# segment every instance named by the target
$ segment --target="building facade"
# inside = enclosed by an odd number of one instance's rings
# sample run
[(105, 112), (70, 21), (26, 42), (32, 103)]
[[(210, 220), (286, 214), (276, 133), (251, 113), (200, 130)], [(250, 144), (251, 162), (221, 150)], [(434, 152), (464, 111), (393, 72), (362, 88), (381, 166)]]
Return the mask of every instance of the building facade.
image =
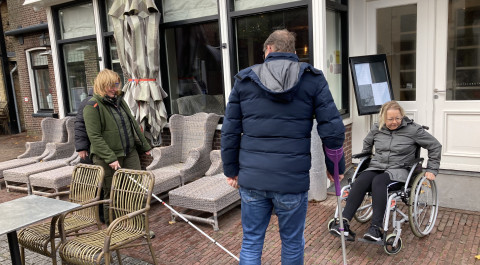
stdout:
[[(176, 0), (156, 0), (156, 4), (162, 15), (160, 26), (160, 79), (163, 89), (170, 95), (164, 100), (169, 115), (177, 113), (188, 115), (202, 111), (223, 114), (233, 83), (233, 77), (239, 70), (263, 60), (263, 42), (274, 29), (286, 28), (297, 33), (297, 54), (301, 61), (310, 63), (324, 72), (336, 103), (347, 129), (346, 147), (347, 161), (352, 162), (351, 153), (361, 152), (363, 138), (377, 119), (376, 115), (359, 116), (348, 67), (348, 57), (383, 53), (387, 55), (394, 97), (407, 110), (407, 115), (418, 123), (429, 127), (431, 132), (443, 144), (442, 172), (480, 172), (480, 141), (476, 134), (480, 129), (480, 15), (480, 2), (475, 0), (267, 0), (202, 0), (198, 1)], [(26, 131), (37, 131), (40, 118), (50, 115), (61, 117), (75, 114), (77, 106), (93, 85), (93, 79), (100, 69), (109, 68), (121, 73), (111, 21), (108, 12), (114, 0), (71, 1), (67, 0), (9, 0), (9, 16), (19, 20), (10, 25), (10, 30), (47, 21), (50, 47), (35, 46), (33, 40), (38, 41), (43, 32), (30, 33), (16, 49)], [(17, 6), (23, 12), (30, 12), (32, 16), (18, 16)], [(464, 183), (479, 182), (475, 176)], [(31, 23), (26, 17), (37, 17), (37, 21)], [(219, 145), (218, 131), (216, 137), (216, 149)], [(165, 133), (166, 145), (169, 133)]]

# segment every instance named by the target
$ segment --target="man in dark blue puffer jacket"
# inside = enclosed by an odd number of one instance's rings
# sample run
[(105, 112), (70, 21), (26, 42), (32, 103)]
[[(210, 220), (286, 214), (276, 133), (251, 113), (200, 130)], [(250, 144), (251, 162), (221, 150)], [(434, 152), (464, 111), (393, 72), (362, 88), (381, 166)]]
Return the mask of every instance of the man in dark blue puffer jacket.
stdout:
[[(235, 77), (235, 85), (230, 95), (222, 128), (221, 147), (224, 170), (229, 185), (239, 189), (241, 197), (241, 209), (243, 232), (243, 240), (240, 255), (240, 264), (260, 264), (266, 228), (269, 223), (273, 206), (278, 219), (282, 244), (282, 264), (303, 264), (304, 248), (304, 229), (308, 202), (309, 172), (311, 165), (310, 142), (314, 116), (318, 123), (317, 129), (325, 148), (341, 151), (344, 142), (345, 130), (341, 117), (333, 100), (323, 73), (307, 63), (300, 63), (295, 53), (295, 34), (286, 30), (277, 30), (270, 35), (264, 44), (265, 62), (240, 71)], [(330, 179), (335, 165), (326, 157), (327, 174)], [(342, 179), (345, 166), (345, 162), (343, 157), (339, 164), (339, 169)]]

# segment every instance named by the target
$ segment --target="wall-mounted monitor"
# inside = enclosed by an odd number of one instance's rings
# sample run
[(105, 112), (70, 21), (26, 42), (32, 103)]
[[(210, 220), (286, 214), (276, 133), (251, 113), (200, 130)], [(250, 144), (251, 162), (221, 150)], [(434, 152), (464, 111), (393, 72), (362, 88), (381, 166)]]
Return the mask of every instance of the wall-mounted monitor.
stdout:
[(353, 82), (358, 112), (358, 115), (377, 114), (383, 104), (394, 99), (388, 67), (385, 54), (379, 54), (377, 55), (372, 55), (353, 57), (349, 57), (350, 66)]

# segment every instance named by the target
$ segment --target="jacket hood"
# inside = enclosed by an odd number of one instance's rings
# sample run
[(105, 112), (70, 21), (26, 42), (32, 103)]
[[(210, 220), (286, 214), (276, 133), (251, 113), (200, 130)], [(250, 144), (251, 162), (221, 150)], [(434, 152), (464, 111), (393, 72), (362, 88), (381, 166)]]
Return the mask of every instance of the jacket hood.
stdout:
[(267, 93), (268, 97), (274, 101), (287, 102), (291, 102), (293, 99), (298, 89), (296, 85), (305, 71), (311, 71), (317, 74), (322, 73), (308, 64), (299, 62), (298, 55), (291, 53), (287, 53), (273, 52), (268, 55), (263, 64), (258, 64), (240, 71), (235, 77), (236, 79), (240, 81), (246, 78), (250, 78), (254, 82)]

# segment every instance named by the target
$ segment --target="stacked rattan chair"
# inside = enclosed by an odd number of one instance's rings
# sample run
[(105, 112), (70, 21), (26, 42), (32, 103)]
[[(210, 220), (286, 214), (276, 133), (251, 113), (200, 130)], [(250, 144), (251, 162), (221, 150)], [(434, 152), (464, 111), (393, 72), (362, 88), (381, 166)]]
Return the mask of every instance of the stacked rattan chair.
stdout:
[[(106, 203), (110, 204), (109, 211), (110, 224), (107, 229), (76, 237), (62, 244), (59, 251), (62, 259), (62, 263), (73, 264), (100, 264), (103, 258), (106, 265), (111, 264), (111, 255), (114, 250), (116, 252), (119, 264), (121, 264), (121, 259), (119, 251), (122, 248), (139, 246), (131, 242), (141, 239), (145, 240), (150, 250), (154, 264), (157, 264), (153, 250), (149, 233), (148, 213), (150, 208), (150, 203), (152, 191), (154, 183), (154, 178), (150, 172), (124, 169), (118, 169), (113, 176), (111, 191), (109, 200), (101, 201), (96, 203)], [(60, 227), (63, 222), (60, 220)]]
[[(235, 189), (227, 184), (225, 175), (223, 173), (223, 168), (219, 149), (211, 152), (210, 157), (212, 164), (205, 176), (188, 184), (170, 191), (169, 194), (169, 205), (176, 206), (186, 208), (186, 209), (212, 213), (213, 216), (206, 218), (189, 214), (183, 213), (183, 216), (192, 221), (207, 223), (212, 225), (215, 231), (219, 230), (218, 221), (218, 217), (228, 211), (240, 204), (240, 197), (237, 189)], [(171, 214), (174, 221), (175, 219), (175, 214)]]
[(171, 134), (171, 146), (159, 147), (152, 149), (153, 162), (146, 168), (155, 175), (155, 186), (152, 194), (159, 194), (182, 185), (188, 181), (203, 176), (210, 166), (209, 154), (212, 149), (213, 138), (220, 116), (210, 113), (198, 113), (191, 116), (173, 115), (170, 119), (169, 126)]
[(0, 180), (4, 181), (3, 180), (3, 172), (6, 170), (31, 164), (38, 162), (44, 158), (49, 155), (50, 150), (46, 150), (47, 144), (50, 143), (59, 144), (67, 140), (67, 135), (65, 123), (70, 118), (60, 119), (48, 118), (44, 118), (41, 123), (42, 135), (42, 140), (35, 142), (26, 142), (26, 151), (15, 159), (6, 161), (0, 163)]
[[(95, 226), (100, 230), (101, 226), (98, 214), (98, 207), (88, 207), (90, 203), (100, 200), (100, 193), (103, 182), (104, 172), (102, 167), (92, 165), (78, 164), (73, 171), (70, 191), (62, 192), (62, 194), (68, 194), (71, 202), (83, 205), (81, 208), (54, 218), (49, 222), (33, 225), (20, 230), (18, 234), (18, 241), (20, 245), (22, 263), (25, 264), (25, 249), (50, 257), (52, 260), (52, 264), (56, 264), (56, 251), (60, 244), (56, 244), (55, 238), (61, 238), (64, 242), (66, 237), (73, 234), (80, 235), (79, 231)], [(57, 230), (57, 219), (62, 218), (62, 225), (60, 230)]]
[(10, 169), (4, 170), (3, 175), (7, 191), (15, 190), (20, 191), (25, 191), (30, 195), (32, 192), (30, 180), (30, 176), (34, 174), (47, 171), (58, 168), (73, 165), (71, 161), (77, 161), (78, 154), (75, 152), (74, 143), (74, 118), (68, 118), (66, 122), (68, 141), (64, 143), (47, 143), (46, 148), (44, 153), (49, 153), (44, 157), (42, 158), (42, 162), (17, 167)]

